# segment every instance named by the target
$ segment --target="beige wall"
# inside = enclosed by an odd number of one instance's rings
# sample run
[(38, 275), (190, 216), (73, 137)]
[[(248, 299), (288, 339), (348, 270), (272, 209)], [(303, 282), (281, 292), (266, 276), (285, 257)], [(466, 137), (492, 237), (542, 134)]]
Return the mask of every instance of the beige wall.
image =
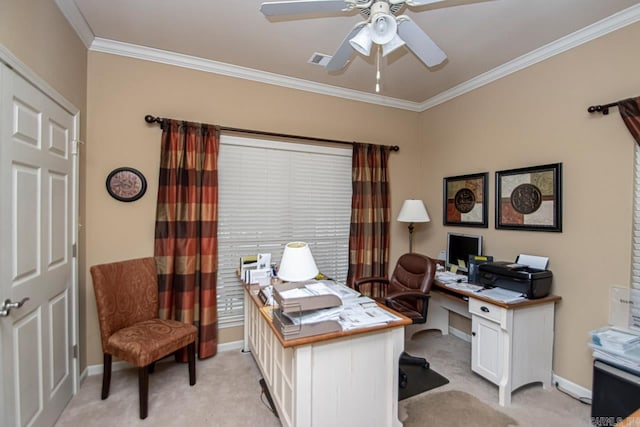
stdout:
[[(87, 50), (52, 0), (1, 0), (0, 9), (0, 43), (80, 111), (80, 140), (85, 140), (86, 120), (87, 62)], [(84, 190), (84, 172), (85, 168), (84, 153), (81, 148), (80, 164), (80, 215), (79, 222), (83, 224), (84, 212), (83, 196)], [(84, 227), (79, 228), (79, 270), (84, 271)], [(83, 336), (86, 316), (85, 305), (80, 303), (79, 323), (81, 337)], [(79, 299), (84, 302), (84, 276), (79, 274)], [(86, 365), (86, 357), (82, 351), (83, 347), (81, 342), (80, 365), (81, 372)]]
[[(87, 206), (87, 265), (153, 254), (153, 238), (161, 130), (157, 125), (148, 125), (143, 121), (146, 114), (235, 127), (383, 144), (398, 144), (402, 150), (391, 155), (393, 212), (396, 216), (403, 199), (414, 195), (412, 187), (419, 170), (419, 158), (415, 156), (418, 131), (417, 113), (382, 107), (165, 65), (94, 52), (89, 54), (88, 103), (87, 191), (85, 195)], [(146, 196), (133, 203), (121, 203), (111, 198), (105, 190), (105, 178), (112, 169), (121, 166), (131, 166), (144, 172), (149, 184)], [(88, 285), (85, 304), (88, 312), (85, 342), (89, 365), (102, 363), (92, 289)], [(394, 223), (392, 260), (406, 245), (406, 228)], [(241, 339), (240, 330), (221, 332), (221, 342)], [(84, 271), (86, 283), (91, 283), (88, 271)]]
[[(433, 221), (417, 237), (419, 249), (431, 255), (444, 248), (446, 231), (477, 233), (484, 235), (485, 252), (501, 260), (512, 260), (520, 253), (547, 255), (554, 275), (552, 292), (563, 297), (556, 310), (554, 373), (587, 388), (591, 388), (591, 354), (587, 347), (588, 331), (607, 324), (609, 288), (614, 285), (628, 287), (630, 274), (634, 142), (615, 108), (609, 116), (589, 115), (586, 110), (588, 106), (640, 95), (640, 56), (635, 54), (640, 36), (640, 24), (637, 23), (490, 84), (421, 114), (420, 133), (425, 164), (419, 179), (420, 196), (426, 201)], [(563, 162), (563, 233), (494, 230), (494, 171), (556, 162)], [(442, 227), (442, 177), (487, 171), (490, 173), (489, 229)]]

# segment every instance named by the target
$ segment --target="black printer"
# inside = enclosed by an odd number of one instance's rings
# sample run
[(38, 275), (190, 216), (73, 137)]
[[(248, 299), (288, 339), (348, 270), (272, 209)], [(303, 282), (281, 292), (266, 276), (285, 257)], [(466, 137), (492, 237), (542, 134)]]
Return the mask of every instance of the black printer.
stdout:
[(550, 292), (552, 281), (552, 272), (548, 270), (535, 269), (527, 266), (511, 262), (499, 261), (479, 265), (479, 275), (480, 283), (485, 286), (493, 286), (511, 290), (522, 293), (527, 298), (531, 299), (542, 298), (548, 295)]

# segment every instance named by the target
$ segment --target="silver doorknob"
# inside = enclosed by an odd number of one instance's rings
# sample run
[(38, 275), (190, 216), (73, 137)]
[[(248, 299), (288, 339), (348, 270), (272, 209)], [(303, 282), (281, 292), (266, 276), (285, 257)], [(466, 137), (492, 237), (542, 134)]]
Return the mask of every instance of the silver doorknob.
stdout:
[(9, 299), (5, 300), (0, 307), (0, 317), (5, 317), (9, 316), (11, 309), (18, 309), (22, 307), (27, 300), (29, 300), (29, 297), (24, 297), (21, 301), (17, 302), (13, 302)]

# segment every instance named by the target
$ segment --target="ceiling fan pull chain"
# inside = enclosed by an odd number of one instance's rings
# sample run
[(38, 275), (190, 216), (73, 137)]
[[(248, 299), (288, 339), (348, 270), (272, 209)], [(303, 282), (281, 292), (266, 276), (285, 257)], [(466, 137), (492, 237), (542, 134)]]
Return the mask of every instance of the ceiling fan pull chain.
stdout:
[(376, 84), (375, 89), (376, 93), (380, 93), (380, 53), (381, 47), (382, 46), (378, 45), (376, 59)]

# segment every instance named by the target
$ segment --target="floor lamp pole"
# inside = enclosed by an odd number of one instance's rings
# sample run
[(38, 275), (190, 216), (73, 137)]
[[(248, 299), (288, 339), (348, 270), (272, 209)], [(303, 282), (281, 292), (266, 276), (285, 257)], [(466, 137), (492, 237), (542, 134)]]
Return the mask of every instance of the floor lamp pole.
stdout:
[(413, 236), (414, 224), (415, 223), (411, 222), (408, 227), (409, 231), (410, 238), (409, 241), (409, 253), (412, 253), (412, 244)]

